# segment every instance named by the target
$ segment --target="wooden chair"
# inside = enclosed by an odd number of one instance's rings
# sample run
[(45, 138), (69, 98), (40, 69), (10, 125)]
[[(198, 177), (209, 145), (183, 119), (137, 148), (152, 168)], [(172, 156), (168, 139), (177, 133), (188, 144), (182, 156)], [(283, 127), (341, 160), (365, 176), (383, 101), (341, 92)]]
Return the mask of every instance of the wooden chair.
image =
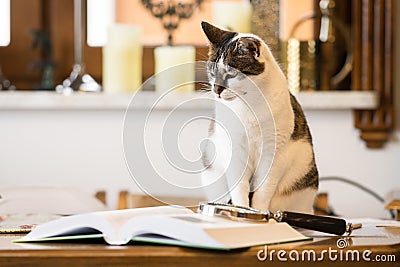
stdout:
[(328, 194), (326, 193), (318, 193), (314, 201), (314, 214), (317, 215), (332, 215), (328, 213), (330, 210), (328, 202)]
[(107, 205), (106, 200), (106, 192), (104, 191), (97, 191), (95, 195), (95, 199), (96, 198), (105, 205)]

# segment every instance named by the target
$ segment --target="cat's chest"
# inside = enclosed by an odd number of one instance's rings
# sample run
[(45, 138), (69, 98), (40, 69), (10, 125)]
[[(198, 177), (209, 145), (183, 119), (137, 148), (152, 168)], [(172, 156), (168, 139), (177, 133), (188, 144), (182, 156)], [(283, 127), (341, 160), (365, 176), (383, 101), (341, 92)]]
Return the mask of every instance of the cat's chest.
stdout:
[(249, 105), (241, 103), (230, 103), (226, 106), (216, 110), (215, 118), (217, 123), (214, 134), (220, 137), (224, 136), (224, 139), (228, 138), (233, 144), (231, 145), (239, 145), (247, 143), (253, 144), (262, 142), (262, 129), (265, 128), (261, 126), (267, 124), (266, 119), (267, 116), (262, 115)]

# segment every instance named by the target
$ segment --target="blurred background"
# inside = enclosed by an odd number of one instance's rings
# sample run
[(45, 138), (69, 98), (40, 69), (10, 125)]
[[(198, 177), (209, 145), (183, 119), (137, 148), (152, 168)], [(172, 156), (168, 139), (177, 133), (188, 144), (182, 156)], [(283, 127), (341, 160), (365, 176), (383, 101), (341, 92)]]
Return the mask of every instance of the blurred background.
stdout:
[[(256, 0), (249, 2), (232, 1), (237, 5), (242, 4), (239, 15), (223, 11), (227, 8), (211, 0), (199, 1), (185, 0), (181, 2), (192, 4), (193, 14), (188, 19), (182, 19), (173, 35), (173, 46), (193, 46), (196, 60), (207, 60), (208, 47), (199, 24), (203, 20), (234, 30), (235, 25), (222, 25), (224, 21), (233, 22), (239, 21), (240, 31), (252, 32), (261, 36), (270, 46), (288, 78), (292, 92), (297, 94), (304, 108), (313, 136), (320, 177), (341, 177), (362, 185), (384, 197), (394, 190), (400, 190), (399, 166), (400, 150), (399, 96), (400, 58), (395, 48), (400, 46), (400, 22), (392, 16), (400, 11), (396, 1), (300, 0)], [(125, 110), (136, 88), (109, 95), (104, 88), (95, 95), (73, 88), (74, 93), (69, 96), (55, 93), (56, 85), (62, 84), (76, 62), (76, 31), (74, 21), (74, 8), (79, 1), (65, 0), (0, 0), (3, 10), (0, 16), (0, 63), (3, 80), (7, 79), (12, 86), (3, 86), (0, 95), (0, 188), (41, 186), (60, 187), (77, 187), (91, 194), (103, 189), (107, 194), (107, 204), (116, 208), (119, 191), (140, 192), (126, 166), (123, 152), (122, 135)], [(144, 1), (134, 0), (82, 1), (82, 23), (78, 25), (83, 39), (82, 50), (84, 70), (100, 84), (104, 82), (105, 49), (107, 45), (108, 27), (114, 24), (135, 25), (140, 31), (136, 45), (142, 53), (136, 66), (140, 69), (140, 85), (156, 72), (154, 49), (167, 44), (168, 35), (159, 18), (154, 17)], [(320, 192), (328, 192), (329, 204), (336, 214), (351, 217), (389, 217), (383, 203), (356, 186), (336, 180), (320, 182)], [(211, 113), (211, 108), (193, 107), (192, 114)], [(140, 107), (135, 110), (132, 120), (145, 116)], [(174, 195), (180, 192), (165, 192), (159, 187), (159, 194)], [(183, 144), (184, 149), (192, 149), (192, 142)], [(194, 136), (200, 130), (193, 128), (191, 132)], [(217, 16), (226, 12), (226, 18)], [(7, 20), (11, 30), (7, 32)], [(248, 6), (249, 13), (244, 12)], [(159, 2), (146, 1), (155, 4)]]

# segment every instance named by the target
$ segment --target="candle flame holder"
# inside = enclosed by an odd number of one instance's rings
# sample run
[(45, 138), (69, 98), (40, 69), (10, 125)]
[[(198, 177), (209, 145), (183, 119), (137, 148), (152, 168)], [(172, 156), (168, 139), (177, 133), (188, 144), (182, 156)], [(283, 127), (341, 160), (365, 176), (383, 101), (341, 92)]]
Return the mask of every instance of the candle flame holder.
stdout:
[(153, 17), (160, 19), (164, 29), (168, 32), (168, 45), (173, 45), (173, 35), (174, 31), (178, 28), (180, 21), (184, 19), (189, 19), (193, 14), (196, 8), (200, 7), (204, 0), (200, 0), (188, 1), (183, 2), (171, 0), (163, 1), (141, 0), (146, 9), (150, 11)]
[(82, 21), (82, 0), (74, 0), (74, 52), (75, 62), (70, 76), (65, 79), (62, 84), (56, 86), (56, 92), (67, 95), (71, 94), (75, 91), (92, 92), (101, 92), (101, 85), (96, 82), (89, 74), (85, 73), (83, 59), (83, 44)]
[(3, 75), (1, 65), (0, 66), (0, 91), (5, 90), (16, 90), (16, 87), (12, 84), (10, 80), (8, 79)]

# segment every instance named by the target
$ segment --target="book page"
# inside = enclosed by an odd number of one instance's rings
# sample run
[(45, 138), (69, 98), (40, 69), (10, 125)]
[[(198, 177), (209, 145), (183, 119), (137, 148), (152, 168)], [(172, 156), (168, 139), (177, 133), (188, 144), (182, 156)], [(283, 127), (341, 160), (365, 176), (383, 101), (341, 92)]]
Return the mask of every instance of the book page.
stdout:
[[(17, 242), (72, 240), (89, 238), (94, 236), (103, 238), (109, 245), (125, 245), (131, 240), (137, 240), (193, 247), (217, 249), (229, 249), (266, 244), (303, 240), (308, 239), (285, 223), (254, 223), (243, 221), (237, 221), (224, 218), (197, 214), (186, 208), (167, 206), (160, 207), (142, 208), (91, 213), (66, 217), (40, 225), (29, 234)], [(93, 229), (99, 231), (94, 233)]]
[(91, 234), (95, 231), (105, 233), (113, 233), (110, 223), (98, 216), (93, 213), (88, 214), (84, 214), (68, 216), (45, 223), (39, 225), (32, 230), (29, 234), (22, 238), (18, 240), (18, 242), (41, 241), (45, 241), (45, 239), (50, 237), (69, 236)]
[(157, 207), (136, 208), (132, 209), (118, 210), (103, 212), (97, 212), (96, 215), (100, 216), (108, 221), (117, 232), (127, 221), (139, 216), (156, 215), (165, 215), (194, 214), (191, 210), (184, 207), (178, 206), (161, 206)]
[(73, 236), (80, 235), (83, 239), (85, 234), (93, 234), (94, 230), (102, 233), (105, 240), (111, 244), (118, 244), (118, 245), (126, 243), (126, 238), (121, 238), (120, 231), (121, 226), (137, 217), (152, 215), (181, 214), (189, 214), (193, 212), (186, 208), (171, 206), (164, 206), (160, 207), (155, 207), (120, 210), (96, 212), (92, 213), (68, 216), (37, 226), (31, 233), (19, 240), (19, 242), (38, 241), (45, 241), (45, 239), (50, 237)]
[(238, 221), (217, 217), (209, 216), (198, 214), (184, 214), (180, 215), (154, 216), (143, 216), (134, 221), (137, 224), (126, 224), (122, 230), (123, 236), (131, 236), (133, 240), (155, 242), (159, 242), (163, 244), (169, 243), (176, 245), (217, 249), (229, 249), (243, 247), (248, 247), (256, 245), (304, 240), (310, 239), (295, 230), (286, 223), (254, 223), (242, 221)]

